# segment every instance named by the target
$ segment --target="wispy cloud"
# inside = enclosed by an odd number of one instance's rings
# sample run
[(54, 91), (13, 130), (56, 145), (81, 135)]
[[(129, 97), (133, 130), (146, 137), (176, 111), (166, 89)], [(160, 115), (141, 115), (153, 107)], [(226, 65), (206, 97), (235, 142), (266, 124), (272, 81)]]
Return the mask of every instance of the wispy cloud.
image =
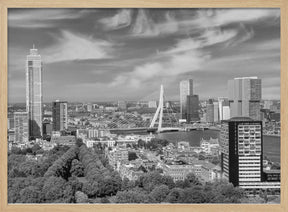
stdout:
[(144, 82), (151, 79), (160, 78), (170, 77), (192, 72), (201, 69), (203, 63), (210, 58), (210, 51), (203, 51), (203, 48), (211, 46), (217, 44), (231, 41), (237, 34), (237, 30), (222, 30), (218, 29), (211, 29), (205, 31), (197, 37), (181, 39), (172, 47), (165, 51), (159, 52), (155, 59), (160, 61), (146, 63), (142, 65), (135, 67), (133, 71), (125, 75), (122, 75), (115, 78), (110, 85), (115, 86), (124, 85), (136, 88), (140, 86)]
[[(240, 23), (244, 24), (266, 19), (271, 18), (278, 21), (280, 17), (280, 9), (207, 9), (195, 10), (194, 15), (192, 15), (190, 10), (189, 16), (179, 16), (175, 16), (176, 11), (170, 11), (159, 13), (160, 18), (156, 19), (149, 15), (150, 10), (144, 9), (134, 10), (124, 9), (126, 10), (121, 10), (113, 16), (102, 19), (100, 21), (108, 31), (130, 26), (130, 35), (137, 37), (153, 37), (174, 34), (188, 34), (202, 30), (228, 25), (234, 23)], [(135, 21), (132, 21), (132, 14), (135, 17)]]
[(241, 23), (259, 21), (259, 20), (273, 17), (276, 21), (280, 16), (280, 10), (278, 9), (228, 9), (230, 10), (224, 9), (210, 9), (206, 10), (200, 10), (198, 11), (198, 15), (196, 20), (200, 26), (200, 23), (206, 27), (210, 27), (221, 26), (233, 23), (238, 23), (243, 22)]
[(177, 76), (177, 75), (198, 70), (201, 66), (201, 64), (209, 58), (209, 55), (203, 52), (199, 51), (190, 51), (172, 56), (168, 56), (165, 61), (161, 62), (160, 61), (148, 63), (135, 67), (132, 72), (118, 76), (112, 82), (109, 86), (127, 86), (133, 88), (138, 88), (142, 83), (153, 79), (154, 80), (156, 79)]
[(176, 19), (168, 12), (162, 16), (164, 16), (164, 21), (158, 22), (157, 22), (150, 17), (148, 13), (147, 15), (147, 10), (141, 9), (138, 12), (136, 20), (132, 26), (130, 31), (132, 36), (141, 37), (153, 37), (163, 35), (176, 33), (178, 31), (179, 27), (179, 26)]
[(50, 63), (62, 61), (77, 60), (100, 59), (107, 58), (111, 58), (113, 49), (113, 43), (103, 40), (97, 39), (99, 40), (91, 39), (93, 38), (74, 34), (68, 31), (63, 31), (61, 37), (57, 37), (58, 41), (56, 44), (43, 51), (44, 59), (45, 63)]
[(114, 16), (110, 17), (103, 18), (98, 21), (103, 25), (106, 30), (114, 30), (124, 28), (130, 25), (131, 24), (132, 14), (133, 10), (129, 9), (121, 9), (120, 12), (115, 14)]
[(76, 19), (84, 15), (87, 11), (83, 10), (78, 10), (76, 11), (72, 9), (25, 9), (23, 10), (18, 10), (11, 12), (8, 9), (8, 23), (9, 27), (28, 28), (48, 28), (53, 27), (57, 24), (57, 20), (70, 19)]

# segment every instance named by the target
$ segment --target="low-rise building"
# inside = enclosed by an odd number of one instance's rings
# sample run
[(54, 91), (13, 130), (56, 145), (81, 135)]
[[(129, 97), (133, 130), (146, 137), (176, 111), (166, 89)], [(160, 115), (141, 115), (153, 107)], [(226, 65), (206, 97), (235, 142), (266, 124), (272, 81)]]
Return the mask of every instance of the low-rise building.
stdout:
[(113, 148), (110, 152), (109, 150), (107, 154), (108, 157), (109, 163), (115, 170), (117, 167), (117, 162), (126, 163), (128, 163), (128, 149), (126, 148), (121, 148), (117, 146), (118, 147)]
[(68, 135), (66, 136), (52, 136), (51, 141), (51, 143), (54, 143), (58, 145), (72, 146), (75, 145), (76, 141), (76, 137), (74, 136)]
[(200, 147), (203, 149), (201, 150), (207, 154), (212, 154), (213, 151), (214, 155), (216, 151), (216, 154), (218, 149), (219, 151), (219, 144), (218, 139), (209, 138), (211, 139), (209, 140), (204, 140), (202, 137), (202, 140), (200, 142)]
[(192, 173), (196, 173), (196, 167), (193, 165), (187, 164), (179, 165), (177, 164), (173, 165), (169, 165), (165, 164), (163, 167), (163, 174), (166, 175), (167, 175), (173, 178), (174, 182), (176, 181), (183, 180), (186, 178), (187, 174)]
[(201, 166), (201, 179), (206, 182), (212, 182), (216, 180), (220, 180), (221, 178), (221, 168), (211, 163), (207, 162), (208, 163), (203, 163)]
[(127, 178), (131, 181), (135, 181), (136, 180), (144, 173), (143, 171), (139, 169), (139, 166), (129, 163), (131, 164), (124, 164), (120, 162), (118, 162), (117, 165), (117, 170), (119, 173), (122, 179)]

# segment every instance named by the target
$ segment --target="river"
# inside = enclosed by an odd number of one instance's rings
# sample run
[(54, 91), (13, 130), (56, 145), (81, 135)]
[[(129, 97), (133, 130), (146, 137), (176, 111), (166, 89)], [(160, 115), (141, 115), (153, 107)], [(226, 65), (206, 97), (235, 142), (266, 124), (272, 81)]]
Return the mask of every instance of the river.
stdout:
[[(219, 139), (220, 135), (220, 131), (216, 130), (206, 130), (204, 131), (200, 131), (178, 132), (169, 132), (157, 134), (156, 135), (157, 138), (165, 139), (172, 142), (183, 141), (187, 141), (189, 142), (191, 146), (200, 146), (200, 141), (202, 138), (207, 139), (211, 138), (210, 137)], [(264, 147), (263, 145), (264, 156), (266, 156), (274, 162), (280, 162), (280, 137), (272, 136), (268, 136), (264, 135), (263, 138)]]

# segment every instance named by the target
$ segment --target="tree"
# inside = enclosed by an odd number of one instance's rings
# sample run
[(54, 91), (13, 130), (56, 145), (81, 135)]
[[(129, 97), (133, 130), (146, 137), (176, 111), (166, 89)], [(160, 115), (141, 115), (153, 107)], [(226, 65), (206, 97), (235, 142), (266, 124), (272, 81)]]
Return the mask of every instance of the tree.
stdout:
[(30, 177), (20, 178), (16, 177), (18, 178), (8, 178), (8, 203), (14, 203), (19, 202), (20, 198), (20, 191), (26, 187), (32, 185), (32, 178)]
[(77, 138), (76, 142), (76, 146), (80, 147), (84, 144), (82, 139), (81, 138)]
[(99, 186), (98, 182), (94, 181), (89, 181), (85, 183), (84, 182), (82, 189), (83, 192), (88, 195), (89, 198), (95, 198), (99, 193)]
[(188, 173), (186, 176), (185, 180), (183, 180), (190, 184), (195, 185), (201, 185), (201, 183), (194, 173)]
[(121, 189), (122, 191), (130, 189), (129, 188), (128, 183), (129, 185), (129, 179), (127, 177), (123, 177), (125, 178), (123, 179), (121, 185)]
[(101, 197), (115, 195), (121, 188), (121, 181), (122, 181), (120, 177), (114, 176), (115, 177), (111, 176), (113, 177), (106, 177), (102, 180), (99, 181), (99, 196)]
[(39, 144), (34, 144), (32, 148), (31, 149), (33, 154), (36, 155), (37, 151), (41, 150), (42, 149)]
[[(175, 187), (178, 188), (185, 188), (189, 186), (190, 185), (186, 185), (186, 187), (183, 180), (177, 180), (175, 183)], [(186, 180), (185, 182), (187, 182)]]
[(152, 190), (150, 194), (149, 194), (152, 199), (159, 203), (163, 202), (166, 198), (169, 193), (169, 191), (170, 191), (168, 186), (166, 185), (161, 185), (157, 187)]
[(105, 203), (110, 203), (109, 199), (107, 197), (103, 197), (102, 199), (101, 197), (101, 203), (107, 204)]
[(83, 183), (79, 181), (77, 177), (73, 176), (68, 179), (68, 183), (72, 188), (74, 193), (77, 191), (81, 191), (83, 186)]
[(39, 174), (37, 172), (37, 165), (38, 165), (37, 161), (31, 160), (30, 161), (26, 161), (20, 164), (22, 165), (19, 167), (19, 171), (23, 172), (26, 176), (40, 177), (39, 176)]
[(23, 188), (20, 192), (20, 197), (17, 201), (17, 202), (22, 203), (40, 203), (43, 201), (42, 197), (41, 190), (35, 186), (30, 186)]
[(76, 203), (88, 203), (88, 196), (84, 193), (80, 191), (77, 191), (75, 194), (75, 199)]
[(223, 204), (224, 203), (238, 203), (242, 200), (241, 199), (245, 197), (245, 195), (244, 190), (238, 187), (234, 187), (233, 184), (225, 182), (221, 182), (221, 181), (219, 182), (215, 182), (213, 185), (213, 189), (214, 189), (219, 192), (218, 193), (219, 197), (223, 196), (221, 197), (223, 198), (215, 200), (220, 203), (220, 199)]
[(136, 182), (136, 184), (143, 188), (147, 191), (150, 192), (157, 186), (163, 184), (168, 186), (169, 188), (170, 189), (174, 187), (175, 185), (173, 181), (172, 177), (168, 176), (162, 176), (159, 172), (155, 171), (151, 172), (149, 172), (142, 175)]
[(44, 187), (43, 185), (43, 190), (45, 194), (45, 199), (47, 203), (50, 203), (55, 202), (53, 203), (60, 202), (64, 203), (67, 202), (71, 202), (71, 201), (74, 197), (73, 191), (71, 186), (67, 184), (65, 180), (63, 178), (59, 177), (51, 176), (45, 182)]
[(60, 177), (61, 177), (67, 180), (71, 176), (70, 173), (71, 163), (73, 160), (73, 159), (77, 158), (78, 153), (79, 151), (79, 147), (75, 146), (73, 146), (59, 158), (54, 162), (52, 166), (48, 169), (44, 176), (47, 177), (53, 176)]
[(167, 196), (165, 201), (171, 203), (180, 203), (182, 202), (184, 197), (184, 193), (183, 189), (179, 188), (173, 188), (173, 190), (172, 188)]
[(26, 156), (24, 155), (10, 154), (8, 158), (8, 172), (11, 171), (12, 171), (12, 169), (16, 168), (16, 169), (20, 167), (20, 164), (26, 161)]
[(190, 188), (188, 188), (184, 189), (184, 198), (182, 199), (182, 203), (204, 203), (205, 201), (205, 195), (201, 188), (199, 190), (192, 187)]
[(70, 172), (72, 176), (83, 177), (84, 175), (84, 168), (81, 162), (76, 159), (74, 159), (71, 164), (71, 167)]
[(146, 142), (144, 140), (140, 139), (139, 138), (138, 143), (139, 148), (146, 148)]
[(25, 173), (23, 171), (19, 171), (17, 168), (13, 168), (10, 172), (9, 170), (8, 177), (11, 178), (16, 178), (27, 177)]

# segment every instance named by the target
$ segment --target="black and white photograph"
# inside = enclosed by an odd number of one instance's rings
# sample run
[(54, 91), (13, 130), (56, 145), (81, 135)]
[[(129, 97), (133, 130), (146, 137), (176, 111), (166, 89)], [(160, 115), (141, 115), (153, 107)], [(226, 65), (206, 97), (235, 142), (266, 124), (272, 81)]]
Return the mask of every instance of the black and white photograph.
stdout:
[(280, 133), (280, 8), (274, 8), (62, 8), (8, 8), (8, 87), (7, 134), (8, 156), (8, 204), (280, 204)]

